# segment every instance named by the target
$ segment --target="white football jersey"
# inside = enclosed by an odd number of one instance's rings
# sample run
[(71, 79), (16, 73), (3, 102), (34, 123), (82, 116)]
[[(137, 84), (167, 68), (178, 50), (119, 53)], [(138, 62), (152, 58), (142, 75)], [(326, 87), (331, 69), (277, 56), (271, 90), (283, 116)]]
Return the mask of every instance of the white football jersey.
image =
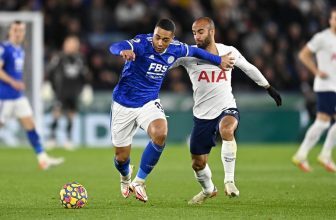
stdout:
[(336, 34), (329, 29), (326, 29), (314, 35), (312, 39), (307, 43), (309, 49), (316, 54), (317, 64), (319, 70), (328, 74), (327, 78), (323, 79), (319, 77), (315, 77), (314, 84), (314, 91), (318, 92), (325, 91), (332, 91), (336, 92)]
[[(176, 67), (180, 65), (184, 66), (189, 75), (192, 83), (194, 103), (193, 112), (194, 116), (201, 119), (213, 119), (219, 116), (224, 109), (233, 108), (237, 108), (235, 99), (232, 93), (231, 78), (232, 70), (225, 71), (214, 65), (204, 60), (192, 57), (184, 57), (178, 59), (172, 67)], [(268, 85), (268, 82), (256, 67), (251, 64), (241, 55), (237, 49), (231, 46), (227, 46), (222, 44), (215, 44), (220, 57), (230, 52), (235, 58), (235, 66), (239, 68), (243, 71), (253, 80), (259, 85), (264, 87)]]

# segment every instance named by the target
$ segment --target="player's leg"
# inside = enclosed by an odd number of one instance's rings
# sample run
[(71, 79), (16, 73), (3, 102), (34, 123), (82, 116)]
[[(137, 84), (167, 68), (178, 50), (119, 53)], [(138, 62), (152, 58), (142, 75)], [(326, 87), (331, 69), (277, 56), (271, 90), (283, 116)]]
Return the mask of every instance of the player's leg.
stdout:
[(159, 100), (155, 100), (148, 103), (142, 107), (139, 111), (139, 115), (137, 119), (138, 124), (146, 131), (151, 139), (148, 143), (142, 155), (139, 169), (135, 178), (133, 181), (132, 185), (136, 194), (136, 198), (144, 202), (146, 202), (148, 199), (146, 192), (144, 183), (147, 177), (151, 172), (155, 166), (158, 162), (163, 151), (165, 147), (165, 143), (167, 135), (168, 129), (166, 118), (162, 107)]
[[(318, 157), (318, 162), (319, 160), (320, 164), (324, 166), (326, 170), (332, 172), (336, 172), (336, 166), (332, 158), (332, 151), (336, 143), (336, 123), (334, 122), (330, 127), (327, 134), (322, 150)], [(329, 94), (329, 109), (328, 113), (334, 118), (334, 121), (336, 120), (336, 93), (334, 92), (333, 92)]]
[(67, 124), (66, 129), (66, 139), (64, 143), (64, 148), (68, 150), (74, 150), (74, 145), (72, 141), (72, 137), (73, 121), (76, 114), (77, 114), (75, 110), (71, 109), (70, 109), (66, 111)]
[(132, 167), (130, 164), (130, 156), (132, 139), (137, 129), (136, 118), (136, 110), (122, 106), (119, 104), (114, 102), (111, 106), (111, 130), (112, 142), (115, 148), (114, 164), (119, 173), (120, 173), (121, 193), (124, 198), (128, 198), (130, 195), (130, 188), (132, 171)]
[(4, 126), (5, 124), (6, 119), (11, 116), (10, 115), (10, 114), (12, 110), (11, 110), (13, 103), (12, 101), (0, 100), (0, 128)]
[(53, 158), (47, 155), (44, 150), (41, 142), (40, 137), (36, 130), (34, 120), (32, 115), (32, 111), (30, 105), (25, 97), (24, 97), (15, 101), (15, 106), (14, 113), (15, 115), (19, 120), (21, 124), (25, 130), (29, 141), (35, 152), (37, 156), (39, 163), (41, 169), (45, 170), (51, 167), (51, 166), (55, 166), (60, 164), (64, 162), (64, 158)]
[(212, 147), (216, 145), (215, 138), (216, 140), (216, 127), (218, 124), (218, 119), (210, 120), (199, 119), (194, 116), (194, 123), (193, 128), (191, 133), (190, 144), (190, 149), (192, 160), (192, 169), (193, 167), (195, 177), (201, 186), (202, 190), (191, 199), (187, 204), (202, 204), (206, 199), (211, 198), (217, 195), (217, 189), (214, 185), (212, 179), (212, 175), (211, 170), (208, 164), (208, 155), (210, 152)]
[(47, 139), (46, 145), (47, 149), (51, 149), (55, 147), (57, 143), (56, 142), (56, 131), (58, 127), (59, 118), (61, 117), (62, 113), (62, 103), (57, 101), (52, 108), (52, 121), (50, 127), (50, 137), (48, 141)]
[(236, 158), (237, 146), (234, 135), (235, 131), (237, 128), (239, 120), (239, 112), (235, 109), (229, 109), (224, 111), (224, 117), (220, 121), (219, 126), (219, 130), (222, 140), (221, 158), (224, 168), (225, 176), (224, 180), (225, 188), (225, 192), (228, 196), (232, 197), (239, 196), (239, 192), (235, 185), (234, 175), (235, 173), (235, 166)]
[(310, 172), (311, 168), (307, 160), (307, 156), (310, 151), (316, 144), (319, 140), (324, 131), (328, 129), (331, 119), (330, 115), (327, 113), (329, 108), (330, 102), (328, 93), (324, 92), (318, 92), (317, 95), (317, 115), (315, 120), (313, 124), (309, 128), (306, 133), (304, 139), (295, 155), (294, 155), (292, 159), (293, 163), (299, 167), (302, 171), (306, 172)]

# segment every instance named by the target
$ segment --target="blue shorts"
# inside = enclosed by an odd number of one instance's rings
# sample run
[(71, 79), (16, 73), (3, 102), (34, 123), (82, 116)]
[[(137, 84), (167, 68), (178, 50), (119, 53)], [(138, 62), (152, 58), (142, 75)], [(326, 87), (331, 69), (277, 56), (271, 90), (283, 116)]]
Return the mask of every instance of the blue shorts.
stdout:
[(336, 114), (336, 92), (317, 92), (317, 112), (320, 112), (325, 113), (331, 116), (334, 116), (332, 115)]
[(211, 150), (211, 148), (215, 146), (216, 144), (216, 137), (219, 131), (219, 124), (222, 118), (225, 116), (229, 115), (235, 117), (238, 121), (239, 123), (240, 118), (238, 109), (234, 108), (230, 108), (223, 111), (217, 118), (209, 120), (205, 119), (199, 119), (195, 117), (193, 118), (194, 122), (194, 125), (191, 133), (190, 144), (190, 150), (191, 154), (198, 155), (208, 154)]

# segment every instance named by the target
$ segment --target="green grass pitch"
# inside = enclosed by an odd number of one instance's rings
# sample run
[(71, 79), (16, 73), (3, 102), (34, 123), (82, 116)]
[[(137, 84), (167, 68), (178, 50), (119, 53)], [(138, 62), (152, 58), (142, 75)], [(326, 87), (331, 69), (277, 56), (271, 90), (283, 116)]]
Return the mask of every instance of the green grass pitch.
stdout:
[[(239, 198), (230, 199), (224, 195), (223, 176), (223, 169), (220, 158), (220, 148), (214, 148), (209, 159), (209, 163), (212, 170), (214, 183), (219, 190), (218, 196), (208, 200), (203, 205), (193, 206), (188, 205), (187, 201), (195, 194), (199, 192), (200, 188), (193, 175), (188, 148), (168, 145), (159, 162), (147, 180), (147, 192), (150, 200), (146, 203), (139, 202), (133, 197), (125, 199), (120, 195), (118, 174), (112, 163), (113, 149), (88, 149), (84, 148), (73, 152), (58, 150), (51, 152), (52, 155), (63, 155), (66, 159), (65, 164), (45, 172), (37, 169), (37, 163), (32, 151), (28, 148), (14, 149), (0, 148), (0, 219), (307, 219), (335, 219), (336, 185), (335, 174), (328, 173), (316, 163), (317, 148), (312, 151), (310, 160), (314, 169), (313, 173), (303, 173), (291, 164), (290, 159), (297, 146), (292, 144), (278, 144), (246, 145), (240, 144), (238, 150), (238, 157), (236, 165), (236, 182), (241, 194)], [(88, 204), (82, 209), (64, 209), (59, 202), (59, 192), (63, 184), (72, 181), (77, 181), (85, 186), (89, 194)], [(131, 156), (132, 162), (137, 168), (142, 150), (134, 148)]]

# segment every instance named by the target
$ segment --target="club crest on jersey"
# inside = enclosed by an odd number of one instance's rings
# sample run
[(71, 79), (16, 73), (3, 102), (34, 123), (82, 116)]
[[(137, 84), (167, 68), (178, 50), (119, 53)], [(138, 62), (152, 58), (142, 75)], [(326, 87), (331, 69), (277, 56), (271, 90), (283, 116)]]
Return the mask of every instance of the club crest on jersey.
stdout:
[(168, 69), (168, 66), (157, 63), (150, 63), (148, 70), (146, 73), (147, 76), (154, 79), (159, 78), (163, 78), (165, 74)]
[(175, 58), (172, 56), (170, 56), (167, 61), (170, 65), (171, 64), (174, 62)]
[(220, 82), (222, 80), (227, 81), (227, 79), (225, 71), (221, 70), (219, 73), (215, 71), (208, 72), (203, 70), (199, 75), (198, 79), (199, 83), (201, 81), (206, 81), (208, 83), (212, 82), (212, 83), (216, 82)]

